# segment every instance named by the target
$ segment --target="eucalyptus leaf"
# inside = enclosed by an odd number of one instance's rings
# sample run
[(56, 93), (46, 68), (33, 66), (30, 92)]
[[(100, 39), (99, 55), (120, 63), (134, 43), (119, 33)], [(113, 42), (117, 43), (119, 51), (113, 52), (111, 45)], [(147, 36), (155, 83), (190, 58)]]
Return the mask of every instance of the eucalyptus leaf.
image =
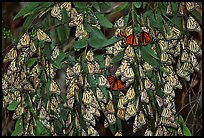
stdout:
[(110, 63), (115, 63), (121, 61), (123, 57), (124, 53), (124, 51), (121, 51), (121, 52), (117, 54), (117, 55), (113, 57)]
[(28, 59), (28, 60), (26, 64), (28, 68), (34, 65), (38, 60), (38, 58), (32, 58)]
[(19, 103), (18, 101), (12, 101), (14, 102), (10, 103), (8, 107), (6, 108), (11, 111), (15, 110), (17, 106)]
[(12, 132), (11, 136), (21, 136), (23, 132), (23, 125), (22, 116), (20, 116), (16, 122), (15, 126), (15, 130)]
[(140, 8), (142, 4), (142, 2), (133, 2), (133, 3), (136, 8)]
[(100, 24), (101, 25), (107, 28), (112, 28), (113, 24), (104, 16), (102, 15), (98, 12), (95, 13), (95, 14)]
[(80, 49), (85, 48), (88, 44), (88, 43), (85, 38), (81, 38), (83, 39), (79, 39), (79, 40), (74, 42), (73, 45), (74, 48), (76, 49)]
[(20, 17), (31, 12), (41, 4), (41, 2), (30, 2), (30, 3), (19, 11), (16, 15), (13, 20), (15, 20)]

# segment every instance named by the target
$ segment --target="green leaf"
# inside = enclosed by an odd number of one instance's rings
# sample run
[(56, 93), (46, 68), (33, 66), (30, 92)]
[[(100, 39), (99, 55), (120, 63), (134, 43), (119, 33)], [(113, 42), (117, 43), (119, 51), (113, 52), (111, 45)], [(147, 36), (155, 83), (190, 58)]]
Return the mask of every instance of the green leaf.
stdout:
[[(65, 26), (61, 25), (56, 28), (57, 33), (57, 37), (59, 41), (59, 43), (63, 43), (64, 42), (64, 38), (65, 34), (64, 29), (63, 27)], [(56, 18), (55, 20), (57, 20)]]
[(109, 97), (109, 94), (105, 86), (101, 86), (99, 87), (101, 91), (102, 91), (104, 95), (106, 100), (108, 101)]
[(99, 2), (91, 2), (92, 6), (99, 12), (100, 12), (100, 7), (98, 3)]
[(151, 45), (147, 45), (147, 46), (142, 47), (143, 50), (150, 55), (156, 59), (160, 60), (160, 59), (155, 53), (151, 47)]
[(113, 57), (110, 63), (115, 63), (121, 60), (122, 60), (124, 53), (124, 51), (121, 51), (121, 52), (117, 54), (117, 55)]
[(183, 135), (186, 136), (192, 136), (191, 132), (188, 127), (184, 126), (183, 127)]
[(12, 101), (14, 102), (10, 103), (8, 107), (6, 108), (11, 111), (15, 110), (17, 106), (19, 103), (18, 101)]
[(51, 44), (45, 44), (43, 41), (40, 41), (44, 44), (46, 45), (45, 46), (43, 52), (43, 56), (44, 54), (46, 58), (47, 57), (48, 60), (51, 60), (51, 47), (54, 47), (53, 43)]
[(136, 8), (140, 8), (142, 4), (142, 2), (133, 2), (133, 3)]
[(81, 38), (83, 39), (79, 39), (79, 40), (74, 42), (73, 45), (74, 48), (76, 49), (80, 49), (85, 48), (88, 44), (88, 43), (85, 38)]
[(105, 41), (106, 40), (96, 37), (92, 37), (88, 39), (88, 42), (90, 46), (96, 49), (99, 49), (105, 47), (104, 45)]
[(61, 69), (62, 65), (63, 62), (62, 62), (66, 56), (66, 53), (65, 52), (61, 52), (56, 58), (54, 62), (53, 63), (53, 67), (54, 65), (57, 69)]
[(33, 15), (29, 15), (26, 19), (23, 24), (20, 32), (21, 32), (20, 35), (20, 36), (24, 34), (27, 29), (28, 31), (29, 26), (30, 27), (34, 20), (37, 16), (35, 13), (35, 15), (31, 14)]
[(13, 20), (15, 20), (20, 17), (31, 12), (41, 4), (41, 2), (30, 2), (27, 6), (21, 9), (14, 18)]
[(98, 12), (95, 13), (95, 14), (100, 24), (101, 25), (107, 28), (112, 28), (113, 24), (104, 16), (102, 15)]
[(69, 19), (68, 14), (66, 10), (66, 9), (63, 8), (62, 11), (62, 22), (64, 27), (65, 35), (66, 33), (65, 38), (68, 39), (69, 39), (70, 33), (70, 29), (68, 24), (66, 23), (68, 22), (70, 18)]
[(118, 12), (123, 10), (124, 9), (128, 6), (129, 2), (123, 2), (123, 3), (112, 11), (109, 15), (111, 15)]
[(54, 127), (57, 133), (62, 134), (62, 130), (63, 126), (62, 125), (58, 119), (55, 119), (54, 122)]
[(105, 39), (106, 41), (106, 39), (105, 35), (100, 31), (102, 30), (100, 30), (96, 27), (88, 25), (90, 26), (91, 34), (92, 37), (98, 37), (100, 39)]
[(23, 131), (23, 127), (22, 116), (20, 116), (17, 121), (15, 125), (15, 129), (12, 133), (11, 136), (18, 136), (22, 135)]
[[(92, 75), (88, 74), (87, 76), (87, 80), (90, 85), (93, 89), (96, 89), (96, 83), (94, 77)], [(95, 91), (94, 90), (94, 92), (95, 92)]]
[(32, 65), (34, 65), (38, 60), (38, 58), (30, 58), (27, 62), (26, 64), (29, 69)]
[(74, 56), (70, 55), (68, 55), (68, 60), (71, 66), (74, 66), (75, 64), (75, 60)]
[(145, 61), (151, 65), (156, 68), (160, 66), (160, 65), (156, 59), (154, 59), (151, 55), (150, 56), (148, 52), (147, 54), (147, 51), (143, 49), (143, 46), (141, 49), (141, 53), (142, 57)]
[(202, 22), (202, 16), (200, 12), (195, 9), (192, 11), (191, 12), (194, 16), (199, 22)]

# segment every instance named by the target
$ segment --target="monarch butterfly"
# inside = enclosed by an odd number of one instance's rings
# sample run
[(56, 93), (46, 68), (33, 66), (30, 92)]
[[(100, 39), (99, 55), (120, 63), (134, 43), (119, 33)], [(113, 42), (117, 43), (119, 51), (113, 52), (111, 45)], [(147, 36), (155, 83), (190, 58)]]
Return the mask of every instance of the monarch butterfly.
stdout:
[(78, 63), (77, 63), (73, 66), (73, 70), (74, 74), (78, 76), (81, 72), (82, 71), (81, 67), (82, 68), (80, 64)]
[(109, 125), (112, 125), (116, 123), (116, 118), (114, 114), (109, 113), (105, 116), (107, 117), (107, 122), (108, 120)]
[(51, 12), (51, 16), (54, 17), (56, 17), (60, 22), (62, 19), (62, 15), (61, 10), (58, 4), (55, 4), (52, 9)]
[(14, 60), (16, 57), (17, 59), (17, 50), (14, 48), (10, 49), (10, 50), (5, 56), (3, 60), (3, 62), (6, 62)]
[(189, 45), (188, 46), (190, 51), (193, 53), (198, 54), (196, 53), (201, 53), (201, 50), (197, 42), (198, 41), (193, 40), (189, 40)]
[(72, 19), (78, 15), (78, 13), (76, 9), (77, 8), (71, 8), (70, 12), (68, 12), (68, 16)]
[(114, 108), (113, 103), (110, 99), (106, 106), (107, 113), (115, 113), (115, 109)]
[(125, 114), (125, 110), (123, 109), (118, 109), (117, 112), (117, 117), (121, 119), (122, 120), (124, 120)]
[(199, 71), (199, 66), (198, 62), (194, 53), (191, 53), (190, 56), (190, 61), (195, 71)]
[(128, 63), (133, 63), (135, 60), (134, 56), (135, 58), (135, 53), (133, 47), (129, 46), (128, 46), (125, 51), (123, 58), (124, 59), (128, 61), (130, 62)]
[(138, 116), (137, 114), (135, 117), (135, 119), (133, 125), (133, 133), (137, 133), (135, 132), (139, 129), (137, 128), (141, 128), (144, 124), (145, 126), (146, 122), (144, 118), (144, 115), (142, 111), (140, 111)]
[(19, 68), (17, 64), (16, 66), (17, 62), (16, 64), (16, 59), (14, 59), (10, 64), (8, 67), (7, 71), (7, 75), (9, 75), (15, 72), (21, 71), (20, 70), (20, 68)]
[(89, 74), (92, 75), (96, 73), (99, 73), (100, 71), (100, 64), (99, 66), (98, 62), (94, 61), (95, 62), (88, 62), (88, 64), (87, 65)]
[(115, 22), (113, 27), (117, 28), (121, 28), (124, 27), (124, 20), (123, 16), (121, 17), (116, 21)]
[(160, 108), (161, 107), (162, 107), (164, 103), (162, 98), (155, 94), (155, 98)]
[(45, 66), (46, 66), (45, 70), (48, 76), (52, 79), (53, 79), (56, 73), (55, 71), (54, 73), (54, 69), (52, 64), (47, 62)]
[(86, 108), (84, 112), (84, 110), (82, 110), (82, 115), (83, 117), (86, 122), (90, 122), (94, 127), (96, 123), (96, 122), (93, 114), (91, 113), (90, 108)]
[(190, 15), (187, 21), (187, 30), (192, 31), (201, 31), (200, 24), (199, 26), (198, 22), (191, 16)]
[(145, 132), (144, 136), (153, 136), (153, 133), (148, 127)]
[(118, 103), (117, 106), (117, 108), (120, 109), (124, 110), (126, 107), (123, 105), (127, 104), (128, 100), (126, 96), (125, 98), (125, 95), (121, 92), (120, 91)]
[(58, 114), (59, 116), (60, 110), (59, 106), (61, 102), (60, 96), (58, 95), (52, 97), (51, 98), (47, 104), (49, 104), (50, 108), (50, 110), (52, 110)]
[(137, 37), (134, 36), (134, 34), (131, 34), (127, 36), (125, 42), (125, 43), (129, 45), (134, 46), (138, 45), (138, 41)]
[(149, 103), (149, 97), (146, 90), (143, 90), (141, 93), (141, 102)]
[(165, 126), (161, 126), (161, 125), (157, 127), (155, 134), (155, 136), (168, 136), (168, 131)]
[(144, 71), (145, 72), (152, 71), (153, 70), (153, 66), (149, 64), (149, 63), (145, 61), (143, 65)]
[(117, 91), (125, 88), (125, 86), (122, 82), (122, 81), (113, 76), (108, 76), (107, 78), (109, 82), (111, 90), (113, 91)]
[(19, 41), (17, 45), (17, 49), (21, 49), (23, 47), (28, 47), (30, 43), (31, 39), (30, 41), (30, 37), (28, 33), (27, 32), (25, 33), (24, 34)]
[(87, 132), (88, 130), (88, 136), (99, 136), (99, 134), (95, 128), (94, 128), (90, 125), (89, 124), (88, 128)]
[(167, 41), (161, 40), (159, 40), (159, 45), (162, 52), (167, 50), (169, 48), (168, 45)]
[(122, 136), (122, 130), (118, 130), (115, 134), (114, 136)]
[(181, 62), (188, 62), (189, 58), (189, 55), (187, 51), (185, 50), (183, 50), (181, 57)]
[(57, 84), (55, 80), (52, 80), (50, 84), (50, 88), (49, 89), (51, 93), (55, 93), (59, 95), (60, 95), (61, 91), (58, 84)]
[(168, 95), (172, 93), (173, 92), (173, 88), (169, 83), (170, 82), (165, 83), (164, 88), (163, 92), (164, 90), (164, 94), (167, 94)]
[(56, 59), (60, 52), (59, 49), (59, 47), (57, 45), (53, 48), (51, 57), (53, 60)]
[(133, 87), (131, 85), (126, 94), (127, 99), (130, 101), (134, 99), (135, 97), (135, 91)]
[(127, 80), (132, 80), (133, 79), (134, 81), (134, 73), (132, 67), (128, 66), (124, 72), (123, 74), (122, 72), (121, 81), (124, 82)]
[(49, 36), (43, 31), (40, 29), (38, 29), (37, 32), (37, 37), (39, 41), (42, 41), (51, 42), (51, 40)]
[(200, 6), (195, 2), (185, 2), (186, 7), (188, 11), (191, 11), (196, 8)]
[(91, 48), (87, 53), (85, 59), (86, 57), (86, 60), (90, 62), (94, 61), (94, 54)]
[(99, 81), (98, 85), (101, 86), (106, 86), (108, 89), (110, 86), (108, 80), (104, 77), (106, 76), (100, 75), (99, 77)]
[(181, 33), (182, 32), (178, 29), (174, 27), (170, 27), (169, 30), (170, 28), (170, 34), (168, 35), (165, 31), (165, 35), (166, 39), (178, 39), (180, 37)]
[(144, 81), (144, 86), (146, 90), (152, 89), (150, 90), (155, 90), (155, 87), (153, 82), (147, 77), (146, 77)]
[(82, 100), (85, 105), (88, 105), (92, 103), (93, 102), (92, 91), (89, 87), (87, 90), (83, 92), (83, 95)]
[(81, 39), (88, 36), (88, 34), (86, 30), (84, 29), (84, 25), (83, 24), (79, 24), (76, 28), (75, 37)]
[(84, 19), (84, 18), (83, 14), (79, 14), (79, 15), (74, 16), (70, 22), (69, 21), (69, 25), (70, 27), (77, 26), (80, 24), (82, 24), (82, 23)]
[(134, 104), (132, 103), (134, 102), (129, 102), (126, 109), (126, 113), (130, 116), (128, 118), (136, 115), (136, 109)]
[(167, 12), (166, 10), (167, 15), (172, 15), (172, 6), (171, 2), (169, 2), (167, 8)]
[(148, 43), (152, 41), (151, 37), (150, 37), (149, 33), (142, 31), (140, 34), (138, 41), (142, 46), (146, 46)]
[(72, 7), (71, 2), (65, 2), (60, 6), (61, 10), (63, 8), (65, 8), (67, 12), (71, 11)]

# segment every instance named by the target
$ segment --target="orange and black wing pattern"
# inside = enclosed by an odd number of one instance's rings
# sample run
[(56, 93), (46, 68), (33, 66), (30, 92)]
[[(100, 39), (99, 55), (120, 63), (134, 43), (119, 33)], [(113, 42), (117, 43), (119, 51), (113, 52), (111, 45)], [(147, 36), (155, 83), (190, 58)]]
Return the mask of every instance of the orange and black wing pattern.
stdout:
[(126, 37), (126, 44), (128, 44), (132, 46), (136, 46), (137, 45), (137, 41), (136, 37), (132, 34), (130, 34), (130, 35)]
[(143, 32), (140, 33), (139, 40), (138, 40), (141, 45), (146, 46), (150, 41), (151, 43), (151, 38), (148, 33), (143, 31)]
[(122, 82), (122, 81), (113, 76), (109, 76), (108, 78), (107, 76), (108, 82), (109, 80), (111, 90), (116, 91), (121, 90), (119, 89), (124, 89), (125, 87), (125, 86)]

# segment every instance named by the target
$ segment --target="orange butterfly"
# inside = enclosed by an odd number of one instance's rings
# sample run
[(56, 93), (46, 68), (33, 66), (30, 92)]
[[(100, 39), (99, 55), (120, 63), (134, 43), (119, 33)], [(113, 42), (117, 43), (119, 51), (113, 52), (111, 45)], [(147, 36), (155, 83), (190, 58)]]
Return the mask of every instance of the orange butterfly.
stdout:
[(130, 35), (126, 37), (126, 44), (133, 45), (131, 46), (136, 46), (137, 45), (137, 41), (134, 35), (132, 34), (130, 34)]
[(109, 81), (111, 90), (116, 91), (121, 90), (119, 89), (124, 89), (125, 87), (125, 86), (122, 82), (122, 81), (113, 76), (108, 76), (107, 79)]
[(124, 32), (120, 32), (117, 36), (118, 37), (126, 37), (125, 43), (130, 45), (135, 46), (137, 45), (137, 41), (136, 37), (132, 34), (131, 34), (127, 36), (126, 36)]
[(140, 43), (144, 46), (146, 46), (150, 41), (151, 43), (151, 38), (148, 33), (143, 31), (143, 32), (140, 33), (139, 39), (139, 43)]

